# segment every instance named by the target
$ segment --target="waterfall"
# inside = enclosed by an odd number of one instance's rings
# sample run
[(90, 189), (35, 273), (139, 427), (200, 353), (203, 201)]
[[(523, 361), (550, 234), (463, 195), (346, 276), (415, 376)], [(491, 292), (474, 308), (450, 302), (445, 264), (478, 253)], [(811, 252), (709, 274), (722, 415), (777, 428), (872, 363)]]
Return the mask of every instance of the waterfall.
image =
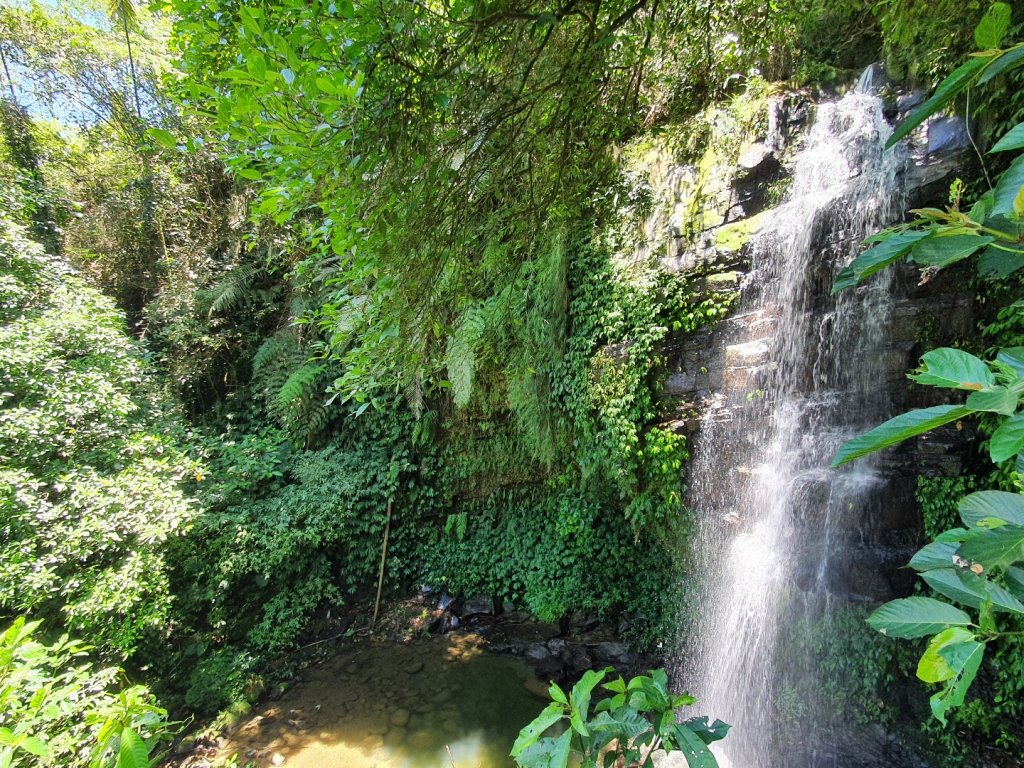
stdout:
[[(857, 89), (837, 101), (821, 104), (792, 164), (792, 184), (781, 205), (766, 214), (767, 222), (752, 245), (752, 270), (745, 281), (726, 356), (725, 386), (702, 420), (690, 476), (690, 503), (697, 513), (694, 562), (704, 584), (693, 602), (697, 632), (684, 649), (680, 683), (698, 697), (700, 711), (732, 723), (733, 729), (717, 749), (722, 764), (731, 768), (816, 768), (838, 764), (814, 744), (828, 744), (828, 734), (812, 732), (829, 706), (814, 681), (816, 659), (793, 652), (791, 639), (808, 621), (827, 621), (831, 605), (846, 601), (841, 564), (844, 549), (854, 543), (860, 499), (881, 481), (868, 461), (841, 472), (829, 469), (830, 459), (843, 440), (881, 421), (887, 415), (878, 363), (890, 310), (889, 287), (883, 274), (869, 286), (830, 298), (831, 279), (855, 255), (862, 239), (902, 213), (901, 154), (882, 149), (890, 130), (877, 97)], [(798, 758), (791, 743), (780, 743), (787, 721), (806, 738)]]

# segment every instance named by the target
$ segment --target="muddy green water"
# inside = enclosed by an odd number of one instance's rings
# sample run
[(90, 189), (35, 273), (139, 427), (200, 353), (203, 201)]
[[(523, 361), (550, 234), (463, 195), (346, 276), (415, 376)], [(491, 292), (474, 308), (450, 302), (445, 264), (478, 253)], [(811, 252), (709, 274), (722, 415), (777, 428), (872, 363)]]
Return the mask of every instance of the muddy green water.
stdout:
[(261, 707), (234, 732), (222, 755), (237, 753), (239, 766), (251, 761), (260, 766), (282, 765), (292, 768), (509, 768), (515, 764), (507, 756), (520, 728), (537, 715), (547, 702), (539, 696), (531, 670), (520, 660), (485, 653), (480, 638), (473, 635), (449, 635), (404, 646), (387, 643), (365, 643), (325, 664), (307, 671), (306, 681), (296, 685), (278, 701)]

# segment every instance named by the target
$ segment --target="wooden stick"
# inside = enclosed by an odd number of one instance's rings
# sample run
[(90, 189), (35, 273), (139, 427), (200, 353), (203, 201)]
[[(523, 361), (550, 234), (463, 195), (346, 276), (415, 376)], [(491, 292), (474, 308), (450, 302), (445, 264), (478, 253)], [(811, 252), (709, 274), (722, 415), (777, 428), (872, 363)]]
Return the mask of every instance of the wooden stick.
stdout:
[(392, 502), (389, 498), (387, 506), (387, 516), (380, 563), (375, 604), (373, 616), (371, 623), (371, 628), (375, 626), (378, 614), (381, 596), (385, 567), (385, 563), (388, 544), (392, 511)]

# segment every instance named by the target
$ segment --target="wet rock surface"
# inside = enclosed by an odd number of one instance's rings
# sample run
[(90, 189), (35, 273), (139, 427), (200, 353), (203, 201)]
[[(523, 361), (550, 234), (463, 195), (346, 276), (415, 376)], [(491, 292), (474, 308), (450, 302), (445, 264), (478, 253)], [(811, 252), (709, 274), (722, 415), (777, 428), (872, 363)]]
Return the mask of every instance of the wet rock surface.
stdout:
[[(947, 394), (932, 388), (911, 386), (905, 377), (925, 350), (974, 335), (976, 314), (973, 295), (953, 270), (925, 280), (917, 268), (903, 263), (888, 272), (894, 303), (879, 344), (872, 346), (872, 403), (844, 401), (843, 371), (788, 364), (783, 370), (772, 356), (781, 345), (780, 328), (785, 308), (772, 301), (772, 274), (750, 275), (757, 232), (769, 231), (781, 208), (775, 208), (778, 192), (785, 189), (794, 151), (800, 147), (803, 130), (821, 110), (806, 93), (779, 96), (769, 106), (768, 135), (754, 138), (731, 167), (726, 184), (734, 193), (728, 201), (708, 199), (719, 210), (705, 212), (705, 220), (716, 223), (703, 231), (676, 239), (676, 251), (662, 256), (662, 267), (696, 279), (729, 272), (728, 286), (739, 286), (740, 306), (711, 330), (669, 336), (663, 346), (667, 369), (662, 396), (669, 428), (687, 435), (695, 446), (702, 431), (733, 454), (717, 456), (716, 468), (729, 467), (727, 483), (733, 494), (702, 486), (699, 506), (712, 516), (719, 515), (724, 528), (743, 526), (743, 511), (733, 508), (730, 499), (743, 496), (759, 472), (760, 439), (768, 430), (780, 369), (799, 386), (800, 378), (835, 381), (831, 390), (824, 385), (800, 405), (807, 421), (795, 429), (806, 436), (830, 422), (821, 415), (841, 409), (879, 408), (887, 415), (946, 402)], [(913, 495), (919, 474), (959, 474), (973, 452), (971, 425), (956, 423), (888, 451), (876, 460), (878, 485), (835, 515), (838, 535), (854, 544), (831, 556), (827, 572), (814, 569), (816, 541), (793, 552), (790, 581), (798, 594), (823, 590), (836, 605), (872, 607), (885, 600), (908, 594), (914, 578), (904, 565), (923, 540), (920, 511)], [(939, 118), (928, 121), (913, 136), (905, 167), (894, 172), (906, 195), (901, 209), (946, 204), (950, 182), (972, 162), (967, 128), (958, 120)], [(834, 212), (806, 222), (810, 250), (823, 256), (809, 263), (803, 275), (810, 298), (802, 312), (806, 334), (793, 341), (794, 347), (817, 350), (833, 336), (829, 324), (836, 321), (829, 297), (833, 274), (825, 254), (843, 251), (864, 235), (851, 231), (841, 203)], [(913, 739), (905, 742), (898, 724), (889, 729), (853, 729), (835, 744), (794, 745), (791, 765), (869, 768), (927, 765)], [(822, 510), (828, 502), (822, 478), (809, 471), (793, 492), (802, 496), (798, 509)], [(897, 119), (920, 103), (920, 94), (900, 94), (887, 84), (888, 119)], [(798, 518), (793, 523), (814, 530), (815, 520)], [(850, 178), (858, 178), (864, 168), (854, 167)]]
[(430, 612), (430, 626), (439, 631), (452, 627), (471, 630), (483, 638), (488, 652), (518, 657), (524, 660), (540, 679), (571, 685), (587, 670), (613, 666), (624, 675), (633, 675), (645, 672), (660, 663), (657, 657), (633, 652), (619, 638), (619, 631), (629, 631), (629, 618), (623, 619), (623, 626), (614, 629), (603, 625), (592, 615), (577, 612), (555, 624), (541, 622), (507, 602), (497, 611), (496, 602), (489, 597), (479, 596), (464, 600), (442, 593), (434, 596), (429, 590), (423, 593), (421, 599)]

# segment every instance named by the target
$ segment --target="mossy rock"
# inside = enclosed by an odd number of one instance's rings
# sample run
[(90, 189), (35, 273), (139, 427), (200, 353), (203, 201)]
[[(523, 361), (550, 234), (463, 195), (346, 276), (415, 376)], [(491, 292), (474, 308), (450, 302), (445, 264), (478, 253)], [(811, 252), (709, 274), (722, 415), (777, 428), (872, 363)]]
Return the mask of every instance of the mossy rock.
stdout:
[(717, 273), (709, 274), (705, 279), (709, 288), (719, 290), (737, 286), (742, 279), (743, 273), (736, 271), (728, 271)]
[(765, 211), (758, 214), (720, 227), (716, 232), (716, 238), (715, 245), (717, 250), (730, 253), (738, 253), (762, 227), (766, 221), (769, 211)]

